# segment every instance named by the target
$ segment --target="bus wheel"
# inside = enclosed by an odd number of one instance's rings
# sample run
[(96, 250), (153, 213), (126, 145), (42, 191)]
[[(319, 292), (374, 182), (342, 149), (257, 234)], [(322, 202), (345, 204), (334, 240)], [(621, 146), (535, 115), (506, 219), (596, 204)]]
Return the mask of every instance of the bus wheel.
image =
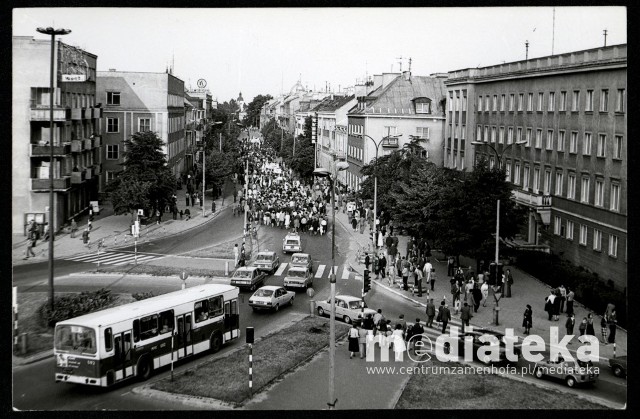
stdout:
[(151, 376), (152, 370), (152, 366), (148, 356), (144, 356), (139, 359), (137, 366), (137, 377), (142, 381), (146, 381)]
[(210, 348), (212, 353), (216, 353), (221, 349), (222, 345), (222, 341), (221, 337), (219, 333), (217, 333), (212, 336), (210, 344)]

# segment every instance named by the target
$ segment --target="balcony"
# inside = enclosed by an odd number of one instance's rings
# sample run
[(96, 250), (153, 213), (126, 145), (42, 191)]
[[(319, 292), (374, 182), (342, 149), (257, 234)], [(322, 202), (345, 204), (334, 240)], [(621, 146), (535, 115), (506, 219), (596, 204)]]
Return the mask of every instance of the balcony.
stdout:
[[(51, 147), (43, 145), (36, 144), (32, 144), (31, 153), (31, 157), (49, 157), (51, 152), (50, 151)], [(53, 145), (53, 153), (54, 157), (64, 156), (70, 153), (71, 149), (71, 143), (67, 143), (60, 145)]]
[(84, 108), (83, 111), (83, 119), (91, 119), (92, 117), (92, 109), (90, 108)]
[(97, 148), (101, 147), (102, 143), (101, 142), (101, 136), (95, 136), (94, 134), (93, 141), (93, 148)]
[(82, 120), (83, 118), (85, 109), (83, 108), (71, 108), (71, 119), (74, 120)]
[[(49, 108), (39, 108), (33, 109), (32, 107), (30, 114), (30, 121), (50, 121), (50, 113)], [(53, 113), (53, 120), (55, 121), (62, 122), (68, 120), (71, 114), (70, 109), (58, 108), (54, 108)]]
[(83, 140), (82, 140), (84, 144), (84, 149), (87, 150), (91, 150), (93, 147), (93, 140), (91, 139), (85, 139)]
[(513, 199), (519, 204), (533, 208), (540, 216), (542, 221), (545, 225), (549, 225), (551, 212), (552, 200), (552, 196), (537, 194), (532, 192), (520, 190), (513, 190), (512, 193)]
[(85, 171), (80, 171), (78, 172), (72, 172), (71, 175), (71, 184), (80, 184), (82, 183), (86, 180), (85, 175)]
[(93, 171), (92, 167), (87, 167), (85, 170), (85, 180), (90, 180), (93, 176)]
[[(50, 179), (32, 178), (32, 191), (37, 192), (49, 192)], [(71, 178), (67, 176), (67, 177), (58, 178), (53, 180), (54, 184), (54, 191), (64, 191), (68, 190), (71, 186)]]
[(81, 152), (83, 149), (83, 141), (81, 140), (72, 140), (71, 143), (71, 152), (76, 153)]
[(94, 164), (92, 167), (92, 175), (95, 176), (99, 176), (102, 172), (102, 164)]
[(398, 138), (384, 138), (382, 141), (381, 146), (384, 148), (397, 148), (399, 147), (399, 143)]
[(103, 108), (92, 108), (92, 118), (97, 119), (101, 118), (103, 115)]

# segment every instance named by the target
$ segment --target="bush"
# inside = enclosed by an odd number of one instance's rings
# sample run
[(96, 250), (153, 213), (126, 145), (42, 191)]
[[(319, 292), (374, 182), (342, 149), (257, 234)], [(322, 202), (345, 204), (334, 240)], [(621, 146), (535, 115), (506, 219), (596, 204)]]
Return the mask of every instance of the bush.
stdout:
[(38, 310), (38, 318), (42, 325), (46, 327), (54, 327), (57, 322), (76, 317), (105, 308), (112, 303), (115, 299), (110, 290), (103, 288), (94, 292), (83, 292), (79, 294), (66, 295), (53, 298), (55, 310), (52, 312), (49, 302), (42, 304)]
[(626, 328), (627, 312), (626, 296), (624, 292), (618, 291), (601, 281), (597, 274), (587, 271), (584, 267), (575, 265), (555, 255), (538, 252), (526, 251), (520, 251), (517, 257), (517, 266), (528, 273), (553, 287), (564, 286), (573, 290), (575, 294), (575, 299), (595, 313), (602, 315), (605, 311), (608, 303), (614, 304), (616, 308), (618, 324)]
[(141, 293), (135, 293), (131, 294), (132, 298), (133, 298), (137, 301), (138, 301), (150, 298), (155, 296), (156, 295), (152, 292), (143, 292)]

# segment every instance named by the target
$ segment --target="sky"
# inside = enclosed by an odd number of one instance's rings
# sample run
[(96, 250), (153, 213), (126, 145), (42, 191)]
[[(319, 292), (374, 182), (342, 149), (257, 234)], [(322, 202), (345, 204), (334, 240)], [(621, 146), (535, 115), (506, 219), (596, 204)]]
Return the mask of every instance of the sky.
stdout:
[(409, 8), (199, 8), (13, 8), (13, 35), (49, 39), (35, 31), (37, 27), (71, 28), (72, 33), (63, 37), (63, 42), (83, 49), (98, 56), (98, 72), (113, 69), (121, 71), (162, 72), (173, 63), (173, 74), (184, 81), (186, 87), (196, 88), (196, 81), (203, 78), (214, 97), (220, 102), (236, 99), (241, 91), (246, 103), (259, 94), (277, 95), (288, 92), (299, 79), (308, 89), (323, 90), (327, 86), (336, 91), (374, 74), (409, 70), (410, 57), (412, 74), (420, 76), (466, 68), (487, 66), (525, 59), (525, 41), (529, 42), (528, 57), (536, 58), (556, 54), (604, 46), (603, 30), (607, 30), (607, 45), (627, 44), (627, 12), (625, 7), (555, 7), (555, 31), (553, 7)]

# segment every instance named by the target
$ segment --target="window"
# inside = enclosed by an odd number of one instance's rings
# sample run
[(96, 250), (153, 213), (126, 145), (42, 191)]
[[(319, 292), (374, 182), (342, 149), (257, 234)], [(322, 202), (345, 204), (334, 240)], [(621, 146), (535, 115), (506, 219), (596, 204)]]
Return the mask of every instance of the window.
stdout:
[(489, 128), (490, 127), (486, 126), (484, 128), (484, 141), (487, 142), (489, 141)]
[(495, 158), (492, 154), (492, 156), (490, 156), (489, 163), (489, 167), (490, 169), (494, 169), (495, 165)]
[[(526, 141), (525, 147), (530, 147), (531, 143), (531, 138), (532, 130), (531, 128), (527, 128), (526, 137), (525, 139)], [(518, 128), (517, 142), (519, 142), (522, 140), (521, 129), (522, 128)]]
[(602, 232), (598, 229), (594, 229), (593, 242), (593, 249), (597, 251), (601, 251)]
[(536, 167), (534, 168), (533, 183), (533, 190), (535, 193), (539, 193), (540, 189), (540, 168)]
[[(382, 132), (386, 132), (388, 136), (396, 136), (397, 134), (397, 127), (395, 126), (384, 126), (384, 131)], [(361, 132), (360, 134), (362, 134)]]
[(559, 172), (556, 172), (555, 181), (555, 195), (558, 196), (562, 196), (563, 190), (563, 174), (561, 171), (557, 171)]
[(618, 212), (620, 207), (619, 208), (620, 194), (620, 184), (616, 183), (612, 183), (611, 186), (610, 203), (610, 207), (611, 211), (615, 211)]
[(590, 133), (586, 133), (584, 134), (583, 151), (583, 155), (590, 155), (591, 153), (592, 141), (592, 134)]
[(603, 89), (602, 91), (601, 89), (600, 102), (600, 112), (608, 112), (608, 89)]
[(460, 97), (459, 93), (456, 93), (455, 102), (455, 111), (459, 111), (460, 109)]
[(535, 144), (535, 148), (541, 148), (542, 144), (542, 131), (541, 129), (537, 129), (536, 132)]
[(622, 139), (624, 138), (620, 135), (616, 135), (614, 138), (614, 143), (613, 158), (616, 159), (621, 159)]
[(511, 182), (511, 162), (509, 161), (507, 161), (505, 167), (505, 177), (507, 182)]
[[(420, 138), (425, 139), (429, 139), (429, 128), (427, 127), (417, 127), (417, 136)], [(457, 132), (458, 130), (456, 128), (456, 135), (455, 135), (457, 138)]]
[(625, 110), (624, 101), (625, 103), (625, 89), (618, 89), (617, 91), (616, 104), (616, 112), (624, 112)]
[(481, 96), (479, 96), (478, 101), (478, 112), (481, 112), (482, 111), (483, 97)]
[(523, 177), (523, 188), (524, 190), (528, 190), (529, 188), (530, 168), (530, 167), (526, 165), (524, 166)]
[(507, 140), (507, 144), (512, 144), (513, 142), (513, 127), (509, 127), (508, 130)]
[(484, 108), (485, 112), (489, 112), (490, 110), (490, 96), (488, 95), (486, 96), (485, 97), (485, 103)]
[[(143, 317), (138, 320), (134, 320), (134, 341), (138, 341), (137, 337), (139, 336), (139, 340), (145, 340), (154, 337), (158, 335), (158, 315), (156, 314)], [(138, 322), (138, 336), (136, 336), (136, 322)]]
[(532, 111), (533, 109), (533, 93), (529, 93), (528, 95), (527, 102), (527, 111)]
[(465, 140), (466, 136), (466, 125), (462, 125), (461, 132), (461, 139), (464, 140)]
[(119, 119), (117, 118), (107, 118), (107, 133), (118, 133), (119, 131)]
[(482, 129), (481, 125), (479, 125), (477, 126), (476, 137), (476, 141), (481, 142), (482, 140)]
[(554, 219), (554, 234), (556, 235), (560, 235), (561, 233), (561, 226), (562, 222), (561, 221), (561, 217), (557, 216), (555, 216)]
[(544, 97), (544, 93), (538, 93), (537, 111), (542, 111), (543, 109)]
[(579, 244), (585, 246), (587, 245), (587, 226), (582, 224), (580, 226), (580, 231)]
[(578, 90), (574, 91), (573, 90), (572, 107), (572, 111), (578, 111), (579, 105), (579, 101), (580, 91), (576, 91)]
[(499, 135), (498, 140), (499, 144), (504, 144), (504, 137), (505, 129), (504, 127), (500, 127), (499, 130)]
[(106, 178), (106, 182), (109, 183), (111, 181), (115, 178), (115, 172), (111, 171), (107, 171), (105, 172)]
[(106, 153), (106, 159), (111, 160), (118, 160), (119, 158), (119, 145), (117, 144), (107, 144)]
[(606, 143), (606, 134), (599, 134), (598, 138), (597, 147), (597, 157), (605, 157)]
[(560, 132), (559, 130), (558, 141), (557, 150), (560, 151), (564, 151), (565, 143), (565, 132), (566, 131), (562, 130)]
[(418, 102), (420, 103), (416, 103), (416, 113), (424, 114), (426, 113), (427, 114), (431, 113), (431, 103), (429, 102)]
[(462, 111), (466, 111), (467, 109), (467, 98), (466, 94), (463, 94), (462, 107)]
[(568, 177), (568, 183), (567, 198), (570, 199), (575, 199), (576, 183), (576, 179), (575, 174), (569, 172)]
[(595, 182), (595, 205), (598, 206), (602, 207), (604, 204), (604, 181), (598, 178)]
[(555, 107), (555, 92), (550, 92), (549, 95), (548, 99), (548, 103), (547, 110), (551, 112), (553, 112)]
[(614, 235), (610, 234), (609, 237), (609, 247), (608, 252), (609, 256), (616, 257), (617, 257), (618, 239), (618, 237)]
[(548, 130), (547, 132), (546, 145), (546, 149), (548, 150), (552, 150), (553, 148), (553, 130)]
[(491, 137), (490, 141), (491, 143), (495, 143), (496, 141), (496, 127), (491, 127)]
[(567, 220), (566, 225), (566, 239), (571, 240), (573, 240), (574, 224), (572, 221)]
[(174, 329), (174, 310), (167, 310), (159, 313), (159, 325), (160, 329), (158, 333), (163, 334), (172, 332)]
[(524, 94), (522, 93), (520, 93), (518, 97), (518, 111), (522, 111), (523, 110), (524, 102)]
[(120, 92), (107, 92), (107, 105), (111, 105), (115, 106), (120, 105)]
[(587, 90), (586, 100), (585, 107), (585, 111), (593, 111), (593, 95), (594, 91), (592, 90)]
[(514, 111), (515, 99), (515, 94), (510, 94), (509, 97), (509, 111)]
[(109, 352), (109, 351), (113, 350), (113, 340), (112, 329), (110, 328), (106, 328), (104, 332), (104, 345), (105, 351)]
[(505, 111), (505, 107), (506, 95), (504, 94), (501, 95), (500, 104), (500, 111)]
[(453, 92), (450, 92), (449, 95), (449, 103), (448, 110), (451, 111), (453, 110)]
[(562, 111), (566, 111), (567, 109), (567, 93), (566, 91), (562, 91), (560, 97), (560, 106), (559, 110)]
[(514, 170), (513, 183), (515, 184), (519, 184), (520, 182), (520, 163), (518, 162), (517, 161), (514, 165)]
[(151, 123), (151, 119), (149, 118), (139, 118), (138, 121), (138, 132), (141, 132), (150, 131)]
[(577, 140), (578, 134), (576, 131), (572, 131), (571, 134), (570, 140), (569, 151), (571, 153), (577, 153)]
[(544, 175), (543, 187), (543, 191), (544, 195), (549, 195), (551, 191), (551, 171), (549, 170), (545, 170)]
[(589, 203), (589, 195), (590, 179), (587, 177), (583, 178), (582, 177), (581, 188), (581, 202), (584, 203)]
[(497, 95), (493, 95), (493, 108), (492, 108), (494, 112), (498, 110), (498, 97)]

